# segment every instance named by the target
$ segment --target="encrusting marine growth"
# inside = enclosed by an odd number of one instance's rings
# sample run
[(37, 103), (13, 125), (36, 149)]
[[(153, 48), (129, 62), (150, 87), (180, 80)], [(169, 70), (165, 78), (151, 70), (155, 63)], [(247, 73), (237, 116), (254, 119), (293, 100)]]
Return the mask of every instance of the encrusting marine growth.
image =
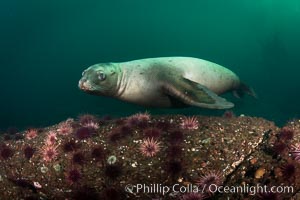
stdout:
[[(139, 113), (128, 117), (118, 119), (104, 118), (100, 119), (93, 115), (88, 114), (82, 115), (77, 119), (68, 119), (58, 124), (41, 129), (29, 129), (23, 132), (15, 133), (14, 137), (8, 137), (4, 134), (0, 143), (0, 198), (21, 199), (79, 199), (84, 195), (93, 199), (136, 199), (155, 198), (175, 200), (206, 199), (265, 199), (271, 196), (282, 199), (294, 197), (300, 189), (300, 121), (295, 120), (288, 123), (281, 129), (277, 127), (271, 122), (258, 118), (227, 114), (222, 117), (184, 116), (178, 115), (152, 116), (148, 113)], [(169, 186), (176, 184), (181, 187), (187, 187), (193, 185), (201, 189), (205, 185), (213, 185), (217, 186), (252, 185), (260, 184), (269, 186), (284, 185), (293, 186), (294, 192), (278, 194), (260, 192), (254, 195), (247, 193), (229, 193), (225, 194), (211, 191), (204, 189), (201, 193), (193, 191), (179, 192), (169, 192), (163, 195), (158, 192), (148, 194), (132, 190), (126, 192), (124, 188), (129, 184), (133, 185), (141, 183), (147, 185), (158, 183)]]

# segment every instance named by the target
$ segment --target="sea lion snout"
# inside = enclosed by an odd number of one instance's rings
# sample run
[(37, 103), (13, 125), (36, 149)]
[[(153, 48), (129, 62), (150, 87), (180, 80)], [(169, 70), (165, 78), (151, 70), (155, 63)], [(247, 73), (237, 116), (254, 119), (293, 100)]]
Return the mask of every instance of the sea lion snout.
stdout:
[(86, 69), (82, 72), (82, 76), (78, 83), (78, 85), (79, 89), (83, 90), (85, 92), (92, 92), (94, 87), (93, 88), (93, 84), (90, 79), (91, 75), (92, 74), (93, 74), (90, 68), (87, 69)]
[(88, 80), (85, 79), (87, 78), (83, 78), (79, 80), (78, 86), (81, 90), (86, 91), (92, 90), (91, 89), (91, 85), (90, 85)]

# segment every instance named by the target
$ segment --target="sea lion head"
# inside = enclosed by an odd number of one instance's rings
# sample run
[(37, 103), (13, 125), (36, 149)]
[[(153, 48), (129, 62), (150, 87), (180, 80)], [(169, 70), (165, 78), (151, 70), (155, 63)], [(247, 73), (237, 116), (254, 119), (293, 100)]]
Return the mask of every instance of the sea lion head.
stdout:
[(119, 75), (120, 73), (120, 69), (117, 64), (113, 63), (101, 63), (93, 65), (92, 65), (82, 72), (82, 77), (79, 82), (78, 87), (85, 92), (90, 94), (108, 96), (114, 96), (117, 92)]

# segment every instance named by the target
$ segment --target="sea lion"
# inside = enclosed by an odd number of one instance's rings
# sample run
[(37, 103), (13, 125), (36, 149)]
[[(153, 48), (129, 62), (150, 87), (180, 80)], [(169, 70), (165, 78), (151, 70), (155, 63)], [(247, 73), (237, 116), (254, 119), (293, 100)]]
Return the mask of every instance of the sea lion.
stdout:
[(237, 75), (228, 69), (212, 62), (196, 58), (186, 57), (162, 57), (160, 58), (152, 58), (116, 63), (117, 62), (95, 64), (83, 71), (82, 76), (79, 82), (79, 88), (85, 92), (96, 95), (108, 96), (120, 99), (129, 102), (149, 107), (178, 107), (195, 106), (213, 109), (227, 109), (232, 108), (234, 104), (217, 95), (230, 91), (235, 91), (236, 94), (241, 94), (244, 92), (254, 96), (254, 92), (251, 89), (241, 82)]

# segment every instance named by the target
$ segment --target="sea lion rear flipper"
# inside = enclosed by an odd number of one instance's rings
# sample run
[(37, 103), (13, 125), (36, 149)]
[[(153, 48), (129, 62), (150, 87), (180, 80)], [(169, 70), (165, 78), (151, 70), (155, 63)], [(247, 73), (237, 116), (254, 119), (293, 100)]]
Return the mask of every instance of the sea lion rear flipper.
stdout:
[(241, 82), (238, 88), (234, 90), (233, 91), (233, 95), (238, 98), (240, 98), (244, 96), (244, 94), (247, 94), (257, 99), (258, 98), (257, 95), (253, 89), (254, 88), (249, 87), (249, 86), (242, 82)]
[(225, 99), (220, 97), (216, 94), (203, 85), (200, 84), (190, 80), (183, 77), (180, 77), (182, 78), (168, 80), (167, 82), (163, 84), (163, 90), (167, 95), (179, 100), (185, 104), (195, 106), (214, 109), (228, 109), (233, 107), (234, 105), (233, 103), (229, 102)]

